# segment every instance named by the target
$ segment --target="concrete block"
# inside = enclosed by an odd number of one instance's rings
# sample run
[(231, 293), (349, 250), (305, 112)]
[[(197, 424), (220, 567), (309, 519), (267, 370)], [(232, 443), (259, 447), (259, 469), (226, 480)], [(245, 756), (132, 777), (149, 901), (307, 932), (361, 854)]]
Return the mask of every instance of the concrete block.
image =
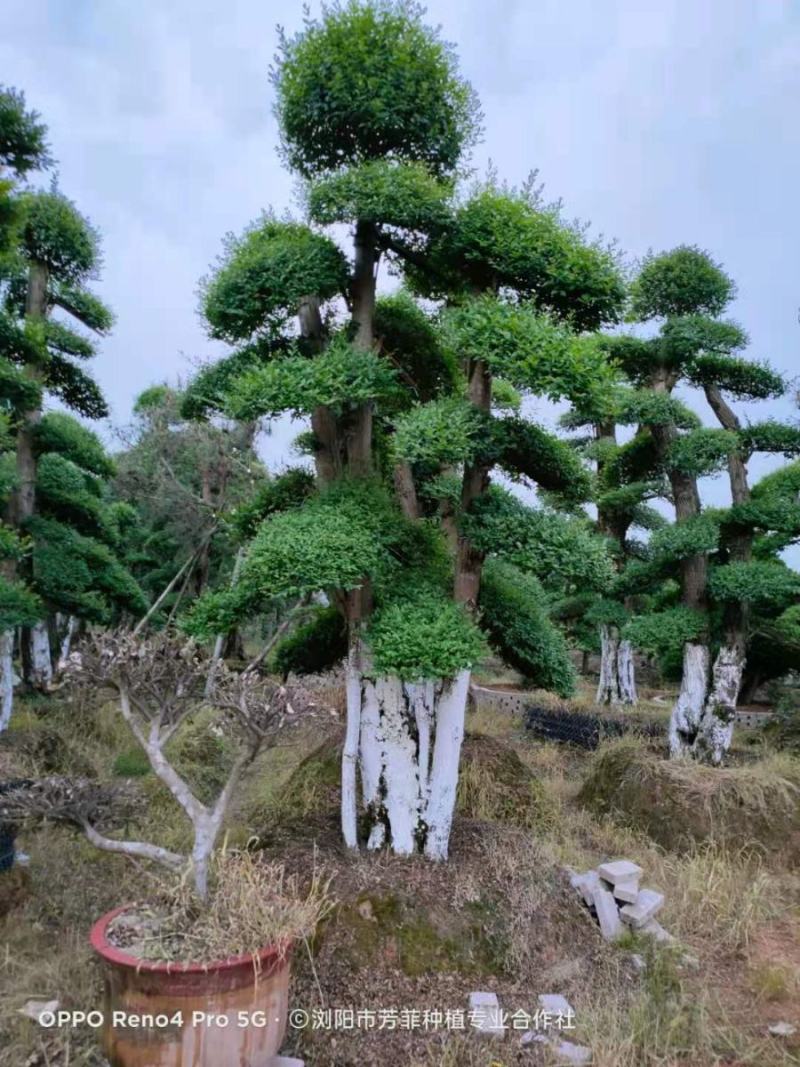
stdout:
[(592, 1063), (592, 1050), (585, 1046), (577, 1045), (569, 1041), (562, 1041), (552, 1045), (558, 1064), (569, 1065), (572, 1067), (584, 1067)]
[(672, 944), (676, 939), (667, 931), (654, 919), (649, 919), (639, 930), (638, 932), (654, 937), (657, 942), (667, 944)]
[(603, 937), (607, 940), (612, 941), (619, 939), (624, 933), (624, 927), (620, 919), (620, 915), (612, 893), (599, 886), (593, 893), (593, 902)]
[(640, 954), (632, 953), (630, 957), (631, 963), (634, 969), (638, 973), (643, 973), (646, 968), (646, 961)]
[(553, 1015), (574, 1016), (574, 1010), (565, 997), (559, 994), (539, 994), (538, 999), (540, 1009)]
[(621, 919), (636, 929), (640, 929), (661, 910), (664, 903), (664, 895), (649, 889), (641, 889), (638, 894), (636, 902), (624, 905), (620, 910)]
[(627, 860), (618, 860), (605, 863), (598, 866), (597, 871), (598, 876), (613, 885), (633, 880), (637, 881), (643, 872), (641, 867)]
[(474, 1017), (470, 1019), (470, 1025), (479, 1032), (493, 1036), (502, 1036), (505, 1030), (505, 1026), (501, 1018), (499, 1002), (496, 993), (483, 991), (470, 992), (469, 999), (469, 1006), (470, 1012), (474, 1013)]
[(305, 1061), (297, 1058), (278, 1055), (270, 1058), (267, 1062), (267, 1067), (304, 1067)]
[(784, 1021), (772, 1025), (768, 1028), (770, 1035), (782, 1037), (789, 1037), (795, 1034), (797, 1028), (793, 1025)]
[(609, 884), (611, 890), (616, 900), (626, 903), (636, 903), (639, 891), (639, 885), (638, 878), (614, 884)]
[(585, 903), (590, 906), (593, 906), (593, 893), (595, 889), (601, 887), (600, 879), (596, 871), (591, 870), (576, 875), (570, 879), (571, 885), (578, 890), (582, 895)]

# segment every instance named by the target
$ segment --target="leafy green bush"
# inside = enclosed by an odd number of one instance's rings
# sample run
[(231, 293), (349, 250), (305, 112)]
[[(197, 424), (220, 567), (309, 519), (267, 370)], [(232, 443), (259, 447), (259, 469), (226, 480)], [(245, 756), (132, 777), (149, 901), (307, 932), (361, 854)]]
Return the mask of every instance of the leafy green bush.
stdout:
[(347, 627), (341, 614), (335, 607), (319, 608), (310, 620), (297, 628), (277, 645), (271, 660), (272, 669), (285, 678), (289, 673), (302, 674), (320, 673), (331, 668), (347, 655)]
[(483, 624), (493, 646), (506, 663), (524, 674), (527, 686), (549, 689), (564, 698), (573, 694), (576, 682), (576, 673), (570, 657), (565, 637), (549, 619), (546, 608), (546, 598), (537, 579), (500, 560), (490, 559), (484, 564), (479, 603)]

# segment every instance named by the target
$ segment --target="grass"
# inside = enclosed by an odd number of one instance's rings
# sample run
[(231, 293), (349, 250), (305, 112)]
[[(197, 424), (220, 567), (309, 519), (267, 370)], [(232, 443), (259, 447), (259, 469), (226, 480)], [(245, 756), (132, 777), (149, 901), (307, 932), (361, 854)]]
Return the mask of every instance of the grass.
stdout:
[[(565, 990), (578, 1012), (579, 1030), (569, 1039), (593, 1046), (595, 1067), (712, 1067), (724, 1064), (788, 1067), (797, 1048), (766, 1038), (766, 1019), (792, 1018), (800, 991), (800, 972), (791, 957), (771, 959), (762, 947), (782, 924), (800, 940), (800, 879), (755, 837), (762, 822), (793, 799), (798, 762), (766, 754), (743, 766), (720, 772), (668, 766), (667, 784), (707, 823), (738, 818), (739, 836), (712, 834), (700, 841), (649, 835), (649, 820), (627, 820), (612, 806), (599, 812), (576, 800), (610, 751), (652, 759), (639, 742), (613, 742), (593, 757), (565, 746), (534, 741), (511, 716), (489, 716), (479, 708), (469, 714), (467, 731), (484, 735), (466, 744), (459, 803), (463, 835), (486, 841), (479, 863), (452, 862), (453, 899), (441, 903), (468, 922), (500, 930), (481, 966), (509, 976), (531, 975), (524, 993)], [(33, 855), (24, 898), (0, 927), (0, 1031), (9, 1037), (0, 1052), (0, 1064), (16, 1067), (36, 1051), (40, 1064), (68, 1062), (70, 1067), (98, 1067), (94, 1032), (43, 1032), (16, 1011), (27, 998), (59, 999), (68, 1007), (100, 1004), (100, 980), (85, 940), (91, 920), (125, 899), (152, 897), (155, 882), (148, 869), (99, 852), (62, 827), (45, 827), (22, 838), (19, 845)], [(21, 710), (2, 753), (4, 773), (77, 773), (81, 767), (106, 780), (118, 774), (134, 778), (149, 800), (142, 824), (127, 831), (172, 847), (185, 848), (188, 829), (172, 797), (152, 774), (138, 774), (134, 747), (112, 704), (103, 705), (93, 717), (53, 702)], [(580, 936), (595, 938), (602, 966), (581, 974), (573, 986), (551, 986), (539, 950), (552, 946), (554, 964), (575, 956), (576, 923), (589, 924), (559, 870), (564, 864), (583, 869), (617, 857), (629, 857), (645, 868), (645, 883), (666, 892), (662, 924), (680, 939), (679, 952), (659, 950), (649, 944), (608, 948), (585, 925)], [(228, 820), (230, 842), (284, 826), (277, 857), (295, 841), (297, 824), (335, 815), (339, 768), (335, 737), (324, 742), (310, 730), (294, 746), (270, 750), (259, 757)], [(509, 1042), (493, 1047), (454, 1034), (430, 1037), (423, 1056), (406, 1061), (419, 1067), (488, 1067), (493, 1057), (504, 1067), (518, 1062)], [(210, 790), (229, 756), (209, 724), (198, 717), (175, 743), (186, 774), (204, 777)], [(452, 945), (428, 967), (431, 917), (424, 909), (410, 918), (399, 952), (421, 989), (461, 958)], [(392, 863), (377, 856), (343, 862), (372, 897), (374, 878)], [(631, 950), (652, 953), (644, 977), (633, 979), (625, 964)], [(456, 975), (454, 996), (464, 998), (474, 979)], [(701, 961), (698, 972), (680, 965), (686, 950)], [(429, 878), (426, 864), (410, 866), (409, 878)], [(397, 935), (389, 929), (376, 966)], [(655, 802), (639, 783), (643, 809)], [(741, 814), (749, 804), (758, 814), (754, 821)]]

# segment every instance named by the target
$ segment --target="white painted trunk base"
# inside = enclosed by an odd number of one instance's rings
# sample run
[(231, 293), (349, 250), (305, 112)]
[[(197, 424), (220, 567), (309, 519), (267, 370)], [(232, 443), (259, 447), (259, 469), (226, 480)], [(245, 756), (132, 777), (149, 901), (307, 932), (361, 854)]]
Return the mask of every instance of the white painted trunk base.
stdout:
[(692, 643), (685, 643), (683, 653), (683, 666), (680, 692), (672, 711), (669, 732), (670, 751), (673, 758), (690, 755), (704, 710), (708, 688), (710, 665), (710, 654), (707, 645)]
[(635, 677), (635, 665), (632, 644), (626, 640), (620, 640), (617, 658), (617, 668), (618, 682), (621, 704), (634, 707), (638, 702), (638, 696)]
[(470, 675), (466, 670), (444, 682), (403, 683), (398, 677), (367, 678), (350, 663), (347, 678), (347, 725), (342, 764), (342, 828), (346, 845), (357, 848), (357, 820), (356, 769), (360, 772), (362, 805), (367, 825), (367, 848), (376, 849), (388, 844), (396, 854), (409, 854), (420, 851), (435, 859), (446, 859), (455, 804), (459, 761)]
[(737, 702), (745, 664), (745, 657), (740, 648), (722, 645), (713, 666), (711, 684), (693, 747), (693, 752), (697, 758), (715, 765), (721, 764), (732, 742)]
[(53, 676), (48, 626), (46, 620), (40, 620), (31, 627), (29, 633), (29, 674), (28, 683), (35, 688), (43, 690), (49, 689)]
[(721, 764), (731, 744), (734, 728), (736, 705), (746, 659), (739, 648), (722, 645), (712, 668), (709, 648), (704, 645), (688, 643), (684, 646), (683, 671), (680, 694), (672, 713), (669, 732), (670, 752), (673, 757), (689, 757), (716, 765)]
[(13, 708), (14, 673), (13, 662), (14, 630), (5, 630), (0, 635), (0, 734), (8, 728)]
[(632, 647), (629, 641), (620, 639), (618, 628), (609, 624), (604, 624), (600, 626), (601, 656), (600, 674), (596, 700), (597, 705), (635, 705), (638, 700), (635, 679), (635, 667)]

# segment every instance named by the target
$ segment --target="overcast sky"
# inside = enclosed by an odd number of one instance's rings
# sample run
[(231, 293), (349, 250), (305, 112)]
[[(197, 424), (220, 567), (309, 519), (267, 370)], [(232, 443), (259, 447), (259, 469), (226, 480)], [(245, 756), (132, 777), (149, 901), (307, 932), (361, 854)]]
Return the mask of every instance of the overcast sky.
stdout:
[[(549, 198), (563, 198), (566, 215), (592, 221), (593, 230), (616, 240), (631, 258), (686, 242), (707, 248), (736, 279), (740, 292), (732, 313), (751, 334), (751, 352), (793, 375), (799, 371), (800, 241), (800, 4), (781, 0), (434, 0), (427, 10), (457, 47), (464, 73), (477, 89), (485, 114), (485, 137), (473, 159), (480, 171), (492, 160), (502, 177), (518, 184), (537, 167)], [(117, 312), (117, 326), (96, 360), (96, 374), (111, 404), (114, 422), (127, 421), (134, 397), (149, 384), (187, 374), (193, 362), (221, 351), (206, 339), (196, 312), (196, 283), (220, 250), (221, 239), (272, 205), (280, 212), (293, 204), (293, 184), (276, 155), (277, 136), (268, 71), (276, 45), (276, 22), (293, 31), (302, 23), (302, 0), (138, 0), (3, 0), (0, 81), (21, 88), (48, 123), (62, 188), (102, 230), (106, 262), (98, 289)], [(289, 431), (281, 427), (266, 446), (275, 466), (284, 457)], [(741, 412), (754, 419), (770, 413), (769, 404)], [(796, 416), (788, 402), (771, 413)], [(722, 500), (724, 478), (710, 492)]]

